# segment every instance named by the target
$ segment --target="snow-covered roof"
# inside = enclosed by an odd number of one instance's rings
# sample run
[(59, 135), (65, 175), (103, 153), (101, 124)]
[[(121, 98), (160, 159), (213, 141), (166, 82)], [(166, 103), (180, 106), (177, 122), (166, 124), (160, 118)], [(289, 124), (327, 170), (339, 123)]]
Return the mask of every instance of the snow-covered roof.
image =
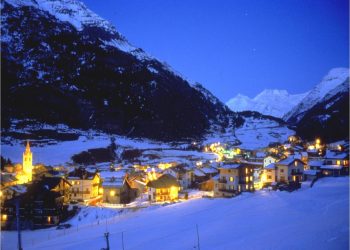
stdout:
[(328, 150), (327, 149), (326, 154), (324, 158), (329, 159), (346, 159), (348, 156), (348, 154), (344, 152), (340, 153), (336, 151), (332, 151)]
[(321, 160), (312, 160), (308, 162), (309, 167), (310, 166), (314, 166), (319, 167), (323, 165), (323, 161)]
[(320, 171), (316, 170), (304, 170), (304, 174), (307, 175), (318, 175), (316, 174)]
[(305, 165), (305, 162), (304, 164), (301, 160), (293, 158), (294, 157), (287, 157), (287, 158), (276, 163), (279, 165), (289, 165), (293, 163), (294, 161), (298, 161)]
[(335, 170), (339, 170), (343, 168), (342, 166), (338, 165), (323, 165), (319, 168), (324, 169)]
[(203, 167), (205, 168), (201, 168), (201, 172), (202, 171), (206, 174), (218, 173), (217, 172), (219, 171), (217, 169), (209, 167)]
[(197, 169), (194, 170), (194, 175), (200, 177), (206, 176), (205, 175), (201, 170)]
[(265, 169), (275, 169), (276, 167), (275, 163), (270, 163), (272, 164), (268, 164), (266, 167), (265, 165)]
[(113, 179), (113, 182), (112, 180), (110, 181), (104, 181), (102, 184), (103, 187), (115, 187), (119, 188), (119, 187), (123, 186), (125, 180), (122, 178), (116, 178), (118, 179)]
[(225, 164), (220, 167), (218, 168), (225, 169), (236, 169), (240, 167), (240, 164)]
[(101, 174), (100, 175), (102, 179), (113, 178), (113, 177), (116, 178), (124, 178), (125, 174), (126, 174), (125, 171), (103, 171), (99, 173)]

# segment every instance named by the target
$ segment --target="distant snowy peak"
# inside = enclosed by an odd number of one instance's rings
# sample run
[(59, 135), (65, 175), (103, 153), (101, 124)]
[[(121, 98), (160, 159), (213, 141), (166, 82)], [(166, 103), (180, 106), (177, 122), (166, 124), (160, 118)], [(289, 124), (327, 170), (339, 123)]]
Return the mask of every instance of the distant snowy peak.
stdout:
[(231, 99), (226, 103), (228, 107), (232, 110), (237, 112), (244, 111), (255, 111), (259, 112), (263, 114), (277, 117), (281, 118), (285, 114), (293, 107), (299, 103), (308, 93), (299, 94), (293, 95), (289, 94), (286, 90), (266, 89), (252, 99), (246, 96), (239, 94), (235, 97)]
[(349, 82), (349, 68), (335, 68), (330, 70), (328, 74), (323, 78), (321, 82), (317, 85), (302, 99), (300, 103), (287, 113), (283, 118), (284, 120), (289, 121), (297, 122), (302, 119), (304, 113), (311, 108), (321, 101), (325, 101), (324, 98), (329, 98), (333, 96), (339, 92), (345, 89), (341, 87), (344, 82)]

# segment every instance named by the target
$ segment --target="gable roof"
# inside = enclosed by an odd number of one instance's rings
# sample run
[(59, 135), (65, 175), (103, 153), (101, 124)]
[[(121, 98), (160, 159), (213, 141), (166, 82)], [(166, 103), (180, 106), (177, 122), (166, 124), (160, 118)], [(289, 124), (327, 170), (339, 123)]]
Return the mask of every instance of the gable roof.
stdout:
[(180, 187), (180, 185), (174, 177), (168, 174), (164, 174), (156, 180), (148, 182), (147, 186), (149, 187), (156, 188), (169, 188), (173, 186)]
[(85, 169), (85, 168), (80, 167), (73, 170), (73, 171), (69, 173), (67, 178), (70, 179), (93, 179), (95, 177), (96, 173), (97, 172), (90, 172)]
[(234, 163), (236, 164), (223, 164), (223, 165), (218, 168), (220, 169), (236, 169), (240, 167), (240, 164)]
[(329, 159), (344, 159), (348, 158), (348, 154), (344, 152), (340, 152), (327, 150), (326, 155), (325, 154), (324, 158)]
[(275, 169), (276, 167), (275, 163), (270, 163), (272, 164), (268, 164), (266, 167), (265, 165), (265, 169)]
[(278, 165), (282, 165), (287, 166), (291, 165), (294, 161), (297, 161), (303, 164), (303, 165), (307, 165), (304, 162), (299, 159), (296, 159), (291, 157), (287, 157), (287, 158), (278, 162), (275, 163)]
[(50, 190), (54, 188), (59, 185), (60, 182), (62, 181), (69, 185), (69, 186), (73, 186), (65, 179), (60, 177), (43, 177), (39, 182), (38, 180), (37, 184), (43, 186), (47, 186), (49, 189)]

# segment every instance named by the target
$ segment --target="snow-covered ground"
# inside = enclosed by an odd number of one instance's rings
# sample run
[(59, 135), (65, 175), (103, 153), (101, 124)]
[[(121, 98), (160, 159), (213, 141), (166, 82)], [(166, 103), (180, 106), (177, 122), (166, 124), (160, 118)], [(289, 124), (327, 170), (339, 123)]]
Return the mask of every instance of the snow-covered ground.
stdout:
[[(198, 226), (200, 249), (348, 249), (349, 245), (349, 177), (338, 178), (324, 178), (315, 183), (313, 188), (304, 185), (302, 189), (291, 193), (286, 192), (260, 191), (251, 194), (247, 193), (232, 199), (197, 199), (166, 206), (155, 206), (135, 211), (121, 212), (105, 208), (87, 208), (80, 216), (80, 222), (76, 217), (71, 220), (73, 227), (67, 231), (51, 229), (23, 232), (23, 249), (100, 249), (107, 246), (103, 234), (108, 230), (111, 249), (122, 249), (122, 231), (125, 249), (196, 249), (197, 243), (196, 223)], [(2, 232), (2, 249), (16, 249), (16, 232)]]
[(259, 120), (257, 119), (247, 118), (245, 123), (242, 127), (237, 129), (235, 133), (236, 137), (243, 143), (239, 146), (244, 149), (256, 149), (266, 147), (272, 142), (278, 142), (282, 143), (286, 141), (290, 135), (296, 134), (294, 130), (289, 129), (285, 126), (280, 126), (277, 122), (263, 119)]

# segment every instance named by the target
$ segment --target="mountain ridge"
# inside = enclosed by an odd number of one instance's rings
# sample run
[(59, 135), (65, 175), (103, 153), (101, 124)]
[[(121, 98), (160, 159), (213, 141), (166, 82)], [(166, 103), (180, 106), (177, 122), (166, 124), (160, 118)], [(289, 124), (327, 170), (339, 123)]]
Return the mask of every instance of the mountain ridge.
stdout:
[(265, 89), (253, 98), (249, 98), (249, 97), (238, 93), (235, 97), (230, 99), (226, 104), (231, 110), (236, 112), (249, 111), (256, 111), (266, 115), (274, 116), (280, 118), (282, 118), (284, 114), (288, 112), (291, 107), (297, 104), (300, 100), (306, 96), (308, 92), (300, 94), (290, 94), (285, 90), (269, 89)]

